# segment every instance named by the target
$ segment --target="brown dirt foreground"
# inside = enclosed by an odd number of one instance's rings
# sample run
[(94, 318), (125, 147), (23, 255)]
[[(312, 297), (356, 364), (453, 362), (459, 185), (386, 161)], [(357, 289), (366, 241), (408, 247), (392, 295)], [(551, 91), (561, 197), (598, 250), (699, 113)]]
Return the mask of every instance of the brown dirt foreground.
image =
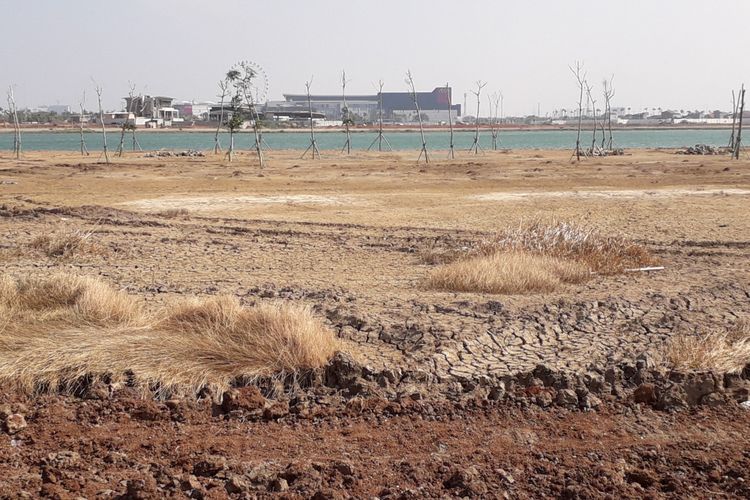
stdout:
[[(631, 156), (594, 159), (571, 165), (568, 152), (498, 152), (417, 166), (411, 153), (329, 155), (322, 161), (299, 160), (297, 153), (273, 152), (262, 174), (248, 154), (229, 165), (212, 158), (148, 158), (133, 153), (106, 165), (71, 154), (27, 154), (20, 162), (0, 154), (0, 263), (3, 272), (16, 278), (65, 273), (95, 276), (138, 298), (149, 311), (186, 296), (232, 295), (248, 306), (271, 299), (306, 304), (346, 344), (357, 360), (339, 354), (325, 369), (294, 380), (264, 380), (217, 395), (205, 390), (198, 398), (144, 399), (130, 385), (85, 378), (67, 396), (46, 394), (30, 397), (0, 386), (0, 498), (251, 498), (273, 496), (292, 498), (542, 498), (750, 498), (750, 366), (739, 373), (678, 373), (659, 363), (659, 355), (673, 336), (721, 332), (750, 317), (750, 162), (719, 157), (684, 157), (665, 151), (636, 151)], [(582, 221), (606, 235), (627, 237), (645, 246), (666, 269), (658, 272), (599, 276), (543, 294), (495, 295), (427, 290), (423, 285), (433, 266), (419, 261), (420, 252), (435, 247), (458, 248), (537, 218)], [(51, 251), (39, 243), (40, 236), (61, 234), (86, 235), (85, 245)]]

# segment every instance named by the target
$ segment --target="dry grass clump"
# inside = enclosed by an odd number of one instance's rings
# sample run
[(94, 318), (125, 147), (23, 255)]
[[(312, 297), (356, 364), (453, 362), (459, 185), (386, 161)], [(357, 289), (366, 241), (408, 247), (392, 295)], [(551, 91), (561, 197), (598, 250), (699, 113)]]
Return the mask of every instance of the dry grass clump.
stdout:
[(709, 370), (721, 373), (739, 373), (750, 363), (750, 321), (741, 321), (731, 329), (713, 332), (706, 335), (681, 335), (671, 338), (666, 348), (665, 360), (673, 368), (679, 370)]
[(517, 294), (553, 291), (563, 283), (579, 283), (585, 281), (590, 273), (585, 266), (577, 262), (520, 251), (498, 252), (487, 255), (479, 255), (459, 260), (435, 269), (428, 277), (426, 286), (432, 289), (448, 291), (502, 294)]
[(77, 254), (100, 254), (104, 253), (104, 248), (91, 240), (92, 231), (83, 231), (79, 229), (73, 230), (66, 230), (38, 236), (31, 240), (29, 247), (39, 251), (51, 258), (63, 258), (70, 257)]
[(84, 377), (105, 377), (111, 380), (129, 379), (139, 386), (161, 394), (199, 390), (206, 386), (222, 392), (236, 379), (294, 373), (323, 366), (333, 355), (339, 346), (335, 335), (316, 319), (308, 308), (290, 304), (264, 304), (251, 308), (242, 307), (236, 299), (229, 297), (189, 300), (146, 315), (133, 298), (94, 279), (57, 275), (50, 278), (17, 282), (5, 276), (0, 280), (0, 380), (30, 390), (45, 387), (52, 390), (69, 387)]
[(421, 262), (430, 265), (451, 263), (455, 261), (461, 257), (466, 255), (471, 250), (467, 247), (459, 248), (455, 248), (445, 245), (441, 245), (434, 241), (427, 246), (419, 251), (418, 255)]
[(604, 236), (594, 229), (579, 223), (563, 222), (547, 222), (535, 221), (504, 232), (479, 244), (475, 252), (486, 255), (502, 251), (525, 251), (559, 258), (575, 260), (586, 265), (591, 271), (601, 274), (619, 273), (628, 268), (635, 268), (654, 264), (655, 260), (644, 246), (620, 237)]
[(189, 210), (184, 208), (170, 208), (172, 209), (167, 209), (154, 213), (158, 216), (168, 218), (172, 218), (189, 216), (190, 214)]

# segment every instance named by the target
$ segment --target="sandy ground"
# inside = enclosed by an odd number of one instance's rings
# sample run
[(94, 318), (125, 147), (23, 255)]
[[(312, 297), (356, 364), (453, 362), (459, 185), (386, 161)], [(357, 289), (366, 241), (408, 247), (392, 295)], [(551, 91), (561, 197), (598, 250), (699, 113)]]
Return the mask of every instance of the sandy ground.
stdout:
[[(442, 152), (428, 165), (416, 163), (414, 153), (344, 155), (328, 151), (321, 160), (301, 160), (296, 152), (272, 152), (263, 171), (251, 154), (241, 154), (230, 165), (217, 158), (148, 158), (131, 153), (109, 165), (70, 153), (25, 155), (21, 161), (0, 155), (0, 261), (3, 271), (17, 276), (61, 270), (97, 275), (153, 304), (184, 295), (234, 294), (246, 303), (273, 298), (306, 302), (373, 367), (416, 367), (443, 381), (528, 371), (538, 364), (581, 372), (589, 366), (630, 358), (644, 351), (656, 353), (675, 332), (715, 330), (750, 314), (750, 160), (675, 155), (672, 151), (634, 151), (627, 155), (571, 163), (569, 151), (494, 152), (447, 161)], [(360, 475), (359, 486), (334, 481), (330, 487), (362, 497), (378, 495), (392, 483), (413, 490), (417, 498), (461, 493), (447, 485), (453, 460), (467, 467), (474, 461), (485, 479), (500, 467), (516, 478), (512, 485), (500, 479), (484, 494), (518, 496), (563, 495), (569, 486), (586, 482), (589, 496), (642, 494), (644, 489), (657, 496), (703, 497), (746, 493), (734, 475), (711, 486), (703, 484), (712, 470), (747, 467), (748, 438), (725, 439), (743, 409), (684, 417), (685, 430), (704, 421), (705, 435), (671, 432), (665, 416), (649, 414), (642, 428), (638, 416), (604, 415), (601, 421), (582, 424), (586, 429), (622, 425), (627, 438), (613, 445), (617, 452), (599, 451), (608, 467), (629, 458), (624, 451), (644, 435), (666, 462), (684, 470), (685, 483), (677, 486), (659, 478), (590, 485), (579, 465), (598, 462), (594, 458), (576, 459), (568, 441), (541, 437), (515, 458), (498, 459), (502, 447), (470, 445), (458, 455), (436, 456), (409, 438), (412, 419), (376, 424), (336, 419), (319, 439), (346, 442)], [(610, 235), (624, 235), (648, 246), (665, 270), (601, 277), (547, 294), (504, 296), (426, 291), (421, 284), (432, 267), (421, 263), (416, 254), (436, 242), (459, 245), (534, 218), (583, 221)], [(88, 230), (104, 252), (59, 260), (29, 250), (27, 243), (40, 234), (72, 229)], [(504, 426), (521, 415), (481, 417), (462, 413), (456, 428), (427, 430), (461, 441), (479, 439), (489, 427)], [(247, 453), (278, 465), (279, 454), (312, 453), (314, 440), (273, 453), (256, 448), (225, 449), (237, 460)], [(218, 424), (206, 416), (192, 425), (189, 435), (243, 432), (242, 424)], [(543, 460), (572, 474), (554, 487), (529, 472)], [(57, 446), (49, 437), (15, 456), (26, 464)], [(698, 467), (691, 457), (712, 442), (716, 453), (712, 464)], [(87, 432), (89, 422), (66, 423), (67, 448), (74, 448), (75, 435)], [(101, 488), (123, 493), (122, 470), (103, 480)], [(167, 461), (178, 438), (176, 434), (154, 452)], [(377, 451), (382, 439), (367, 437), (404, 436), (386, 452)], [(192, 445), (193, 457), (219, 447), (207, 442)], [(382, 467), (392, 476), (362, 478), (369, 467)], [(283, 427), (279, 435), (306, 436), (309, 428)], [(576, 422), (564, 420), (560, 433), (575, 435)], [(273, 435), (278, 430), (260, 425), (246, 431)], [(39, 493), (40, 483), (29, 479), (29, 491)], [(80, 490), (94, 495), (87, 478)], [(172, 460), (170, 475), (183, 468)], [(397, 465), (396, 454), (413, 465)], [(116, 432), (142, 432), (115, 426)], [(538, 426), (555, 415), (541, 415)], [(152, 423), (138, 425), (153, 433)], [(426, 474), (408, 473), (409, 466)]]

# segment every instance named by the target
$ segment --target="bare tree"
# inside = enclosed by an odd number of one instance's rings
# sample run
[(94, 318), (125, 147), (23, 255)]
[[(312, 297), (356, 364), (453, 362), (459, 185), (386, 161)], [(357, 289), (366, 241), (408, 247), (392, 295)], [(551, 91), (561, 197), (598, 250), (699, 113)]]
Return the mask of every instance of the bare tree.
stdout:
[(585, 89), (586, 74), (583, 70), (582, 64), (580, 62), (576, 62), (575, 68), (569, 67), (575, 78), (579, 89), (577, 134), (574, 155), (579, 162), (581, 157), (586, 155), (581, 146), (580, 135), (581, 137), (583, 110), (583, 100)]
[(313, 116), (313, 111), (311, 101), (311, 95), (310, 90), (313, 78), (312, 76), (310, 80), (305, 82), (306, 92), (308, 104), (309, 119), (310, 135), (311, 142), (307, 149), (302, 154), (301, 158), (304, 158), (308, 151), (312, 151), (312, 158), (315, 159), (317, 153), (318, 160), (320, 157), (320, 153), (315, 138)]
[(732, 90), (732, 126), (730, 138), (728, 147), (732, 153), (734, 152), (736, 124), (738, 116), (737, 117), (738, 107), (739, 104), (736, 98), (735, 92), (736, 91)]
[(385, 142), (391, 152), (392, 148), (387, 138), (383, 134), (383, 104), (382, 93), (384, 84), (382, 80), (379, 80), (378, 85), (378, 134), (368, 148), (368, 152), (377, 141), (378, 145), (378, 151), (382, 153), (382, 143)]
[(102, 135), (103, 141), (103, 152), (105, 159), (105, 163), (109, 164), (110, 162), (107, 143), (106, 128), (105, 129), (103, 109), (101, 100), (102, 92), (102, 87), (100, 86), (92, 79), (94, 83), (97, 96), (99, 114), (99, 118), (101, 126)]
[(425, 163), (429, 163), (429, 160), (422, 117), (419, 105), (415, 86), (412, 75), (409, 69), (406, 74), (406, 82), (408, 86), (415, 108), (419, 124), (421, 140), (422, 144), (419, 156), (417, 162), (417, 164), (424, 154)]
[(345, 149), (348, 155), (351, 151), (351, 144), (350, 125), (352, 122), (349, 111), (346, 99), (346, 86), (348, 82), (346, 78), (346, 74), (345, 71), (342, 71), (342, 96), (343, 100), (342, 117), (343, 122), (345, 127), (346, 141), (342, 149), (342, 153)]
[(596, 144), (596, 139), (598, 128), (598, 120), (596, 104), (596, 100), (592, 94), (592, 88), (587, 81), (584, 81), (585, 89), (586, 89), (587, 101), (591, 104), (592, 110), (591, 116), (593, 121), (592, 140), (591, 146), (589, 150), (589, 155), (596, 156), (600, 154), (600, 151)]
[(742, 139), (741, 137), (743, 124), (743, 120), (745, 101), (745, 89), (743, 83), (740, 89), (738, 98), (739, 104), (739, 111), (738, 126), (737, 133), (734, 146), (734, 159), (739, 159), (741, 147), (741, 143)]
[(20, 159), (20, 157), (22, 146), (20, 126), (14, 92), (13, 85), (9, 85), (7, 92), (7, 102), (8, 104), (10, 117), (13, 122), (14, 134), (13, 151), (16, 159)]
[[(128, 130), (131, 125), (130, 122), (130, 115), (132, 112), (132, 108), (134, 104), (135, 96), (135, 84), (129, 83), (129, 88), (128, 99), (126, 99), (126, 111), (127, 115), (121, 126), (121, 132), (119, 144), (116, 153), (118, 157), (122, 157), (124, 150), (124, 143), (126, 131)], [(132, 127), (136, 126), (133, 122)]]
[(496, 92), (489, 96), (491, 123), (492, 146), (493, 150), (498, 150), (498, 145), (499, 128), (498, 123), (498, 114), (502, 99), (502, 92)]
[(446, 89), (448, 89), (448, 104), (447, 108), (448, 112), (448, 119), (450, 135), (450, 140), (449, 147), (448, 158), (453, 159), (455, 158), (454, 143), (454, 135), (452, 117), (452, 91), (450, 88), (449, 83), (446, 83)]
[[(613, 83), (614, 74), (609, 81), (605, 79), (603, 82), (604, 91), (603, 91), (605, 102), (605, 117), (608, 136), (605, 144), (604, 133), (603, 131), (602, 145), (602, 149), (612, 151), (614, 147), (612, 127), (612, 116), (611, 101), (615, 94)], [(604, 131), (604, 123), (602, 129)]]
[(218, 84), (220, 92), (219, 96), (220, 98), (220, 114), (215, 133), (214, 142), (214, 154), (219, 154), (221, 151), (221, 147), (219, 139), (219, 135), (221, 127), (224, 121), (224, 108), (225, 100), (228, 94), (229, 83), (225, 76), (225, 78), (219, 81)]
[[(246, 105), (251, 115), (253, 131), (255, 139), (255, 148), (259, 161), (260, 167), (263, 168), (264, 164), (264, 158), (262, 148), (262, 140), (260, 128), (260, 116), (257, 109), (260, 91), (255, 81), (262, 70), (258, 64), (246, 61), (241, 61), (234, 65), (227, 74), (227, 80), (232, 85), (234, 93), (232, 101), (233, 107), (237, 112), (238, 115), (242, 116), (242, 103)], [(242, 126), (243, 121), (238, 126)], [(265, 89), (263, 91), (265, 95)]]
[(479, 135), (480, 115), (481, 93), (482, 89), (488, 84), (479, 80), (476, 82), (477, 90), (475, 91), (470, 91), (475, 95), (477, 99), (477, 111), (475, 119), (475, 131), (474, 140), (468, 151), (474, 151), (475, 154), (478, 154), (480, 149), (482, 149), (479, 143)]
[(86, 145), (84, 137), (84, 132), (83, 125), (85, 106), (85, 89), (82, 94), (81, 102), (80, 100), (79, 105), (80, 110), (79, 119), (79, 123), (80, 145), (80, 151), (82, 156), (88, 156), (89, 152)]

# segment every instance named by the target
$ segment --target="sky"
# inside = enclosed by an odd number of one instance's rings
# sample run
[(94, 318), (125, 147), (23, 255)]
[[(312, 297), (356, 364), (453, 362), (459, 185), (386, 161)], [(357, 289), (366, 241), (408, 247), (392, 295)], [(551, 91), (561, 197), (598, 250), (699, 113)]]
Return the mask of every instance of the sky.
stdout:
[[(750, 0), (386, 0), (368, 1), (346, 0), (209, 0), (0, 0), (3, 41), (0, 45), (0, 89), (13, 85), (19, 107), (61, 104), (77, 106), (85, 90), (87, 107), (96, 107), (92, 78), (102, 86), (105, 109), (120, 109), (131, 82), (139, 93), (170, 96), (182, 100), (216, 100), (217, 83), (235, 62), (245, 59), (259, 64), (267, 74), (270, 100), (282, 99), (282, 93), (304, 93), (304, 82), (312, 78), (312, 93), (340, 94), (342, 69), (347, 72), (347, 93), (374, 93), (374, 84), (382, 78), (385, 91), (405, 91), (404, 74), (411, 69), (418, 90), (431, 90), (448, 82), (453, 88), (453, 102), (462, 104), (468, 92), (469, 114), (475, 114), (476, 101), (471, 92), (478, 80), (486, 82), (485, 95), (502, 91), (505, 115), (550, 114), (556, 109), (575, 107), (578, 87), (568, 67), (581, 60), (595, 95), (601, 93), (602, 79), (614, 76), (614, 107), (714, 110), (731, 108), (731, 90), (744, 81), (750, 84)], [(487, 101), (483, 98), (481, 115), (489, 114)]]

